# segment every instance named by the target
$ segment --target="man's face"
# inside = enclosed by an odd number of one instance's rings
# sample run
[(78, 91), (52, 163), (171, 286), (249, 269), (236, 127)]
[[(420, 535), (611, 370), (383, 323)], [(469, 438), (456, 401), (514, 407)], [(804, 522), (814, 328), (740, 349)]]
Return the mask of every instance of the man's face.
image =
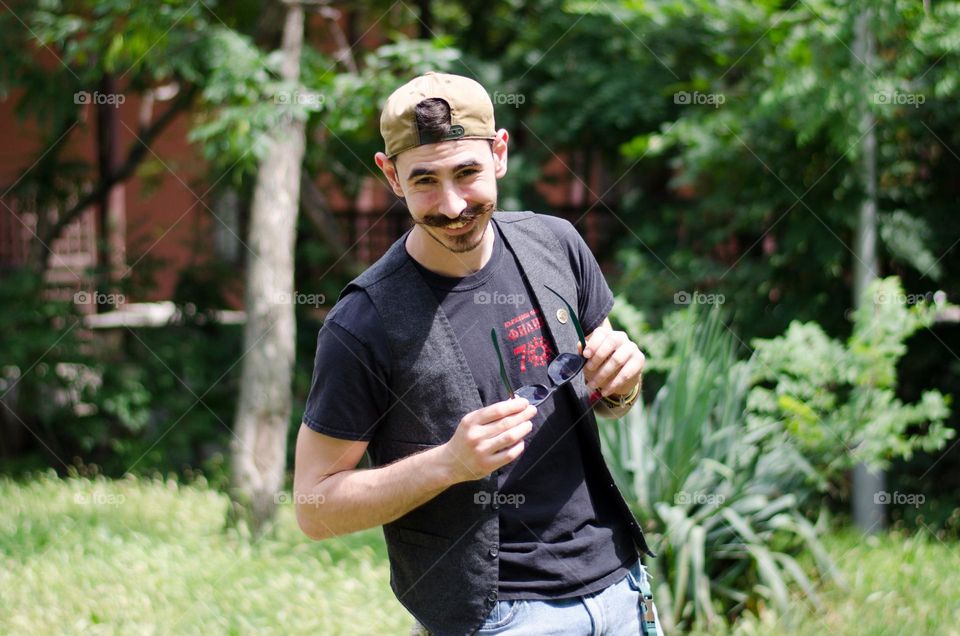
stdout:
[(397, 195), (404, 198), (415, 223), (435, 241), (454, 254), (469, 252), (480, 245), (496, 204), (497, 196), (496, 180), (506, 172), (506, 131), (501, 131), (493, 142), (475, 139), (448, 141), (421, 146), (402, 152), (391, 163), (381, 152), (377, 156), (377, 161)]

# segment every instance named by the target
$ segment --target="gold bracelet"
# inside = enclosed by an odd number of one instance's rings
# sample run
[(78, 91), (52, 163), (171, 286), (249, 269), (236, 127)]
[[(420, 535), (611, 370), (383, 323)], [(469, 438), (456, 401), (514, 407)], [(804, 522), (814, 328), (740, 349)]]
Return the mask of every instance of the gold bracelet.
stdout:
[(610, 407), (619, 408), (627, 406), (632, 406), (637, 399), (640, 393), (641, 382), (639, 380), (638, 382), (630, 393), (625, 396), (620, 396), (615, 399), (610, 396), (601, 396), (604, 403)]

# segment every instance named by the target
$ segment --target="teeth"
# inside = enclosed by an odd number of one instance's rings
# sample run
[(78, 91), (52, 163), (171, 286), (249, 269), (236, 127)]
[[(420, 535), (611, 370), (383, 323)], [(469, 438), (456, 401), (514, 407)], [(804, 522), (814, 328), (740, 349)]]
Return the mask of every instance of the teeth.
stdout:
[(450, 229), (459, 229), (467, 225), (467, 221), (462, 221), (457, 223), (448, 225), (447, 228)]

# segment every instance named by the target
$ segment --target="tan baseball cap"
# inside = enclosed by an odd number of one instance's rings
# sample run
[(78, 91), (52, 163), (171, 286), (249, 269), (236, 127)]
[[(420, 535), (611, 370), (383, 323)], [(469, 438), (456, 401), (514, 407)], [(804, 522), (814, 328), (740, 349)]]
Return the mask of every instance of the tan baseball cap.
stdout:
[[(385, 143), (385, 154), (391, 158), (401, 152), (421, 145), (456, 139), (493, 139), (495, 135), (493, 103), (481, 84), (467, 77), (430, 71), (413, 79), (393, 92), (385, 103), (380, 120), (380, 130)], [(422, 100), (439, 97), (449, 105), (451, 114), (451, 128), (449, 133), (439, 140), (421, 135), (417, 128), (414, 109)]]

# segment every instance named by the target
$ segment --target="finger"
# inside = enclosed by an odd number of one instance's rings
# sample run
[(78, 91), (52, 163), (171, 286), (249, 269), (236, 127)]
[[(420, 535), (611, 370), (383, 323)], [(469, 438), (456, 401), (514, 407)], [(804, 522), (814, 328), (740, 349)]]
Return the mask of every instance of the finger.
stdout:
[(485, 442), (477, 449), (484, 454), (488, 452), (494, 454), (512, 446), (526, 437), (533, 429), (532, 423), (528, 420), (521, 423)]
[(524, 422), (531, 420), (537, 414), (537, 407), (533, 406), (529, 406), (519, 413), (504, 418), (497, 422), (491, 423), (483, 427), (484, 432), (487, 439), (495, 437), (515, 427)]
[(472, 413), (471, 423), (486, 424), (496, 421), (522, 411), (529, 405), (529, 401), (521, 397), (516, 397), (487, 406), (477, 410)]
[(603, 327), (598, 327), (586, 338), (586, 346), (580, 354), (589, 359), (596, 354), (597, 349), (611, 332), (610, 330)]
[(585, 367), (586, 374), (595, 374), (607, 361), (610, 355), (619, 348), (626, 339), (624, 332), (610, 332), (609, 334), (598, 347)]
[(636, 384), (638, 383), (642, 374), (642, 363), (638, 358), (633, 358), (627, 363), (613, 379), (600, 388), (601, 393), (605, 396), (616, 395), (625, 395), (631, 392)]
[(522, 440), (513, 445), (501, 450), (491, 456), (491, 460), (495, 462), (492, 470), (503, 466), (517, 459), (523, 452), (525, 448), (525, 442)]
[(612, 382), (626, 365), (639, 354), (639, 351), (633, 343), (628, 342), (611, 354), (603, 365), (597, 372), (593, 374), (592, 379), (594, 386), (602, 390)]

